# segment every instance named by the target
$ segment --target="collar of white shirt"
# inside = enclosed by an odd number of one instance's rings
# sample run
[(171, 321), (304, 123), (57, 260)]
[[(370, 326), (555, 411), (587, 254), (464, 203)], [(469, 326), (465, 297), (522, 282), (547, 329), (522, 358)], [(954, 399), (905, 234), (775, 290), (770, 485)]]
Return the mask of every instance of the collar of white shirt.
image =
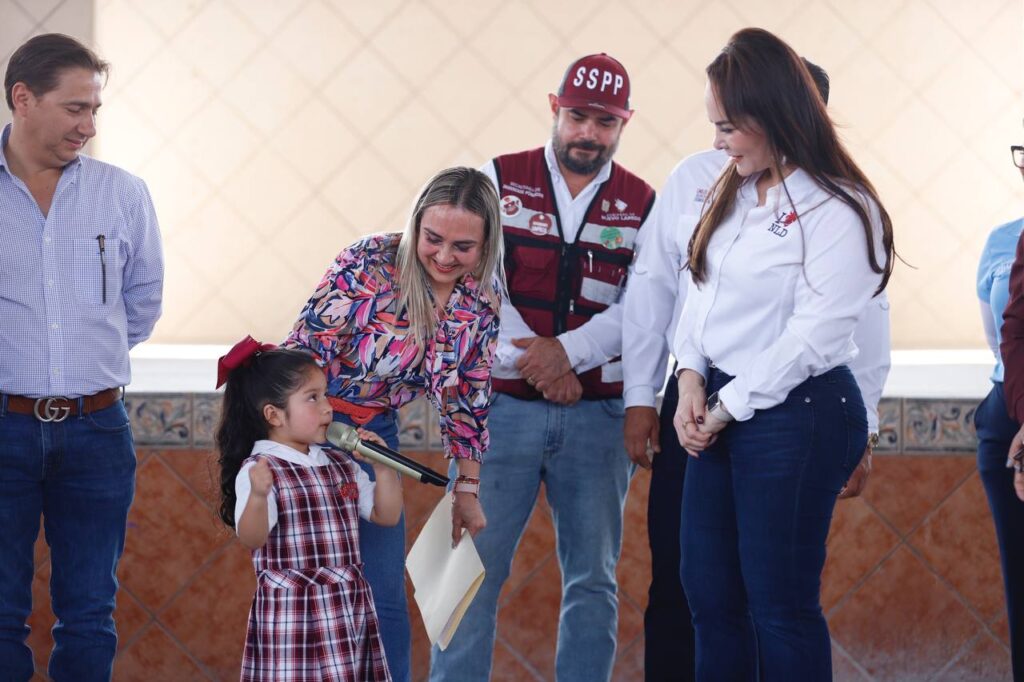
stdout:
[[(795, 205), (815, 191), (823, 191), (809, 174), (797, 167), (792, 173), (781, 182), (769, 188), (766, 193), (765, 206), (777, 207), (791, 203)], [(748, 176), (740, 187), (739, 192), (742, 202), (757, 202), (756, 180), (761, 176), (759, 174)]]
[(270, 455), (286, 461), (304, 466), (324, 466), (332, 462), (327, 456), (324, 448), (314, 444), (309, 445), (309, 454), (304, 454), (286, 445), (270, 440), (257, 440), (252, 448), (251, 455), (259, 454)]

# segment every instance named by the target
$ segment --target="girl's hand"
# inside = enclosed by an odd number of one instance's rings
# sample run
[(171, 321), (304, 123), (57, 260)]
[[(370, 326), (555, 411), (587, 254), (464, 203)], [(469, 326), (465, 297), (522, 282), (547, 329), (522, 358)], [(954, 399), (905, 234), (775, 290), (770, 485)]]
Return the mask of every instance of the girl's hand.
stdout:
[(452, 536), (452, 544), (453, 548), (458, 544), (465, 528), (473, 538), (486, 527), (486, 519), (477, 495), (467, 492), (453, 493), (454, 498), (452, 512), (453, 529)]
[[(383, 447), (387, 447), (386, 443), (380, 436), (373, 432), (357, 426), (357, 433), (361, 441), (372, 443)], [(361, 462), (365, 462), (369, 461), (370, 465), (376, 466), (377, 462), (368, 459), (356, 451), (352, 451), (350, 454), (354, 459)]]
[(716, 438), (715, 433), (709, 433), (701, 430), (706, 421), (705, 406), (706, 397), (703, 376), (687, 368), (681, 372), (678, 379), (679, 393), (679, 401), (673, 421), (679, 441), (691, 456), (699, 457), (699, 452), (710, 446)]
[(263, 498), (267, 497), (273, 485), (273, 475), (268, 465), (264, 459), (257, 459), (256, 463), (249, 469), (249, 476), (251, 487), (251, 495)]

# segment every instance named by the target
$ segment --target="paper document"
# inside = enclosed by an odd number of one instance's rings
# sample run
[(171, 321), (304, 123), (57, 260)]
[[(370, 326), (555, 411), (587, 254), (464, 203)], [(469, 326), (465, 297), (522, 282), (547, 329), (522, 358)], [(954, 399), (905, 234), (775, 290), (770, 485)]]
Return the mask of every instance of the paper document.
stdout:
[(429, 641), (445, 650), (484, 578), (485, 572), (471, 536), (465, 532), (456, 548), (452, 549), (452, 497), (446, 494), (435, 508), (407, 556), (406, 566), (413, 584), (415, 599), (423, 618)]

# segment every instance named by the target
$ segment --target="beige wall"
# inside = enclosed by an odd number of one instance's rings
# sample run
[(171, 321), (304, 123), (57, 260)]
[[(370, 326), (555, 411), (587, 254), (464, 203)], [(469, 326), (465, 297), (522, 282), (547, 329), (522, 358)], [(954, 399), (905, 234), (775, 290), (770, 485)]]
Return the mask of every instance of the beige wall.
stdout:
[[(938, 348), (983, 346), (973, 283), (976, 260), (988, 228), (1023, 213), (1024, 188), (1009, 160), (1008, 144), (1021, 141), (1024, 3), (1019, 0), (828, 0), (692, 0), (580, 1), (439, 0), (427, 1), (215, 0), (205, 1), (96, 0), (95, 44), (115, 66), (106, 94), (96, 154), (141, 174), (150, 184), (164, 228), (168, 262), (166, 311), (153, 340), (166, 343), (231, 342), (247, 332), (268, 340), (281, 338), (336, 251), (362, 233), (399, 229), (416, 189), (435, 169), (456, 163), (478, 165), (495, 154), (541, 144), (550, 133), (546, 98), (574, 56), (605, 50), (620, 58), (632, 73), (636, 114), (624, 136), (618, 159), (659, 187), (677, 160), (710, 144), (711, 130), (702, 110), (703, 69), (734, 29), (755, 24), (777, 32), (833, 76), (832, 110), (848, 143), (877, 186), (894, 218), (898, 249), (912, 267), (900, 265), (890, 287), (895, 348)], [(30, 29), (11, 30), (5, 17), (32, 7), (70, 3), (0, 0), (0, 52), (8, 52)]]

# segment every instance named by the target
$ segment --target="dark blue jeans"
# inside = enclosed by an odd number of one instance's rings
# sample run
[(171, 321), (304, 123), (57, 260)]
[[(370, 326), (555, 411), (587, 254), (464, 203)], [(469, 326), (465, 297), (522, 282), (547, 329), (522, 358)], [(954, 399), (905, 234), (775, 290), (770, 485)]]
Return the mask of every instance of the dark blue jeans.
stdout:
[[(792, 390), (783, 404), (756, 412), (750, 420), (728, 424), (710, 448), (688, 463), (684, 487), (681, 530), (682, 578), (691, 609), (696, 636), (697, 680), (811, 682), (831, 680), (830, 636), (820, 605), (820, 577), (826, 557), (826, 541), (836, 497), (864, 453), (867, 437), (866, 413), (858, 386), (845, 365), (808, 380)], [(713, 369), (707, 392), (717, 391), (732, 378)]]
[[(393, 527), (380, 526), (360, 518), (359, 524), (361, 557), (364, 565), (364, 574), (371, 588), (380, 626), (380, 635), (393, 682), (406, 682), (410, 681), (411, 649), (410, 621), (405, 588), (405, 521), (404, 510), (398, 524)], [(381, 437), (391, 449), (399, 450), (398, 427), (395, 411), (389, 411), (375, 417), (363, 427)], [(333, 420), (355, 425), (346, 415), (334, 412)], [(370, 464), (360, 462), (361, 467), (375, 480), (375, 474)]]
[(680, 514), (684, 481), (688, 456), (679, 441), (672, 422), (678, 402), (678, 382), (671, 376), (666, 386), (659, 421), (659, 439), (661, 452), (653, 457), (648, 504), (648, 535), (651, 554), (651, 580), (648, 604), (644, 614), (645, 649), (644, 654), (644, 677), (647, 682), (691, 682), (695, 675), (694, 632), (690, 617), (690, 609), (680, 578)]
[(32, 610), (33, 549), (42, 515), (46, 540), (50, 548), (52, 608), (57, 620), (53, 630), (55, 645), (49, 664), (49, 674), (57, 682), (90, 682), (110, 679), (117, 640), (113, 617), (117, 589), (116, 568), (124, 548), (127, 514), (134, 495), (136, 460), (129, 420), (121, 401), (108, 408), (59, 423), (43, 423), (30, 416), (6, 412), (6, 397), (0, 397), (0, 608), (0, 680), (29, 680), (34, 672), (32, 654), (25, 642), (29, 630), (25, 623)]
[(1001, 382), (994, 382), (993, 388), (975, 411), (975, 423), (978, 439), (978, 467), (992, 513), (999, 546), (1009, 621), (1013, 670), (1015, 679), (1024, 679), (1024, 565), (1024, 503), (1017, 498), (1013, 485), (1013, 471), (1005, 466), (1011, 440), (1021, 426), (1009, 417)]

